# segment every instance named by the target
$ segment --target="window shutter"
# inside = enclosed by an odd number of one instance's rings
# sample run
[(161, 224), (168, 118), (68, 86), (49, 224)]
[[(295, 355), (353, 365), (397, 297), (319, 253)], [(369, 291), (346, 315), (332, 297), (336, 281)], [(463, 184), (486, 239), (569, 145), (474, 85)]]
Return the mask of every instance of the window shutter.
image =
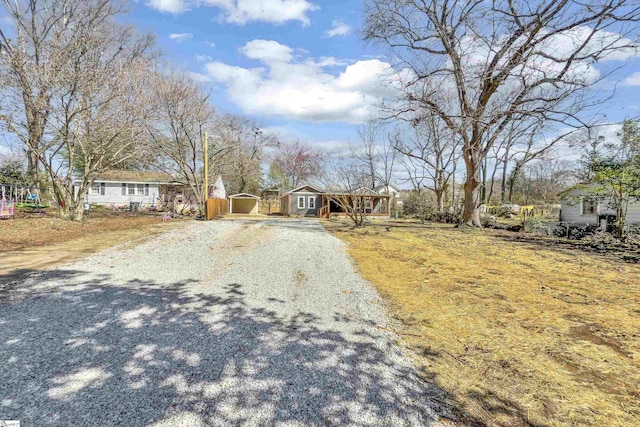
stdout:
[(101, 195), (105, 195), (106, 191), (106, 184), (104, 183), (100, 183), (100, 193)]
[(145, 188), (144, 193), (145, 196), (149, 196), (149, 184), (145, 184)]
[(127, 193), (127, 187), (126, 183), (122, 183), (121, 189), (121, 193), (122, 195), (126, 195)]

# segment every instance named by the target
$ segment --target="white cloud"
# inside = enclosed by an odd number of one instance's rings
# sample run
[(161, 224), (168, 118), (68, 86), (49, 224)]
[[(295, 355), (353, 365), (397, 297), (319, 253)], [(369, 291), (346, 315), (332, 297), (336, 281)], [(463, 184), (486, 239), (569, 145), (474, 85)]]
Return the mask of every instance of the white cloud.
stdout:
[(206, 41), (205, 44), (210, 47), (212, 48), (216, 47), (216, 44), (214, 42), (210, 41)]
[(211, 77), (207, 75), (201, 73), (191, 72), (187, 72), (188, 76), (189, 76), (195, 81), (199, 83), (207, 83), (212, 81)]
[(624, 84), (630, 86), (640, 86), (640, 72), (636, 72), (624, 79)]
[(326, 37), (334, 37), (339, 36), (344, 37), (350, 34), (352, 30), (351, 26), (350, 26), (342, 21), (334, 20), (332, 23), (332, 28), (326, 31), (325, 34)]
[(264, 67), (254, 68), (244, 68), (217, 62), (208, 63), (205, 67), (206, 75), (226, 86), (229, 98), (247, 113), (279, 116), (289, 118), (321, 122), (326, 121), (335, 121), (359, 123), (375, 114), (379, 103), (383, 98), (397, 94), (392, 87), (394, 81), (398, 76), (389, 64), (376, 59), (370, 60), (358, 61), (336, 72), (329, 72), (326, 68), (338, 66), (339, 61), (334, 58), (322, 58), (318, 61), (311, 57), (301, 58), (294, 58), (291, 48), (273, 41), (255, 40), (239, 49), (244, 55), (261, 63)]
[(307, 0), (150, 0), (145, 4), (161, 12), (176, 14), (188, 11), (195, 7), (216, 7), (222, 11), (222, 19), (227, 22), (242, 25), (251, 22), (266, 22), (280, 24), (290, 21), (299, 21), (304, 25), (311, 23), (307, 14), (320, 8), (316, 5)]
[(317, 63), (318, 66), (323, 67), (330, 67), (345, 66), (349, 64), (349, 62), (344, 60), (342, 60), (332, 57), (320, 57), (318, 62)]
[(178, 43), (182, 43), (187, 40), (193, 38), (193, 34), (189, 33), (174, 33), (169, 35), (170, 39), (175, 41)]
[(288, 21), (299, 21), (306, 25), (310, 23), (307, 14), (320, 8), (318, 6), (306, 0), (205, 0), (204, 2), (211, 5), (216, 6), (223, 10), (224, 18), (226, 22), (244, 25), (249, 22), (268, 22), (276, 24), (281, 24)]
[(272, 40), (261, 40), (257, 39), (247, 43), (240, 51), (248, 58), (258, 60), (268, 64), (275, 62), (289, 62), (292, 58), (292, 49), (289, 47)]
[(190, 9), (189, 4), (186, 0), (149, 0), (146, 4), (150, 7), (157, 10), (161, 12), (176, 14), (182, 13), (187, 11)]
[(213, 61), (213, 58), (211, 56), (199, 54), (197, 54), (196, 53), (195, 58), (197, 62), (208, 62)]

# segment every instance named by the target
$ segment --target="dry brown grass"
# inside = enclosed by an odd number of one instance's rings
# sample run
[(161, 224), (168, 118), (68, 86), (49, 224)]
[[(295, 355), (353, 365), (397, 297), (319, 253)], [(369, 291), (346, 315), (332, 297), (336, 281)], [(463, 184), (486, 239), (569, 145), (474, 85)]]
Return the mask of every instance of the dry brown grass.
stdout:
[(107, 232), (129, 230), (160, 222), (160, 218), (156, 216), (140, 214), (130, 214), (126, 212), (90, 212), (86, 220), (80, 222), (76, 221), (65, 221), (57, 217), (55, 209), (48, 209), (39, 214), (23, 211), (17, 211), (15, 218), (0, 220), (0, 233), (1, 239), (0, 252), (14, 251), (21, 249), (60, 243), (91, 235)]
[(358, 231), (326, 221), (327, 228), (346, 242), (363, 275), (375, 285), (401, 323), (398, 331), (410, 348), (415, 350), (424, 374), (450, 394), (459, 409), (471, 420), (489, 425), (519, 426), (524, 425), (557, 426), (563, 425), (640, 426), (640, 270), (634, 265), (577, 250), (505, 240), (503, 236), (488, 230), (464, 230), (447, 227), (428, 228), (415, 224), (378, 224)]

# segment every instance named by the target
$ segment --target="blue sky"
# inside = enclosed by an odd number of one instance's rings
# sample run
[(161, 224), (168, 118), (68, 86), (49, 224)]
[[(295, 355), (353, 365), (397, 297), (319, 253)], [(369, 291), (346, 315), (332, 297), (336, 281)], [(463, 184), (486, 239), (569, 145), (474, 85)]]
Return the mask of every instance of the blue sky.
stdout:
[[(379, 100), (391, 94), (385, 83), (394, 72), (390, 59), (383, 48), (365, 44), (358, 34), (362, 21), (364, 0), (133, 0), (130, 5), (131, 13), (120, 18), (156, 35), (158, 45), (169, 61), (188, 71), (212, 89), (213, 102), (220, 111), (241, 114), (255, 118), (263, 128), (279, 133), (285, 138), (298, 138), (305, 142), (330, 150), (343, 150), (350, 142), (357, 143), (357, 124), (374, 115)], [(608, 88), (617, 87), (615, 99), (601, 107), (602, 121), (612, 122), (640, 115), (640, 52), (625, 55), (624, 59), (594, 65), (596, 69), (621, 68), (603, 87)], [(615, 138), (615, 129), (609, 129), (609, 133)]]
[[(358, 33), (363, 17), (363, 0), (139, 0), (132, 5), (131, 21), (140, 28), (155, 33), (159, 45), (169, 60), (188, 70), (213, 89), (213, 101), (220, 110), (255, 117), (264, 128), (280, 131), (285, 137), (296, 138), (330, 149), (343, 147), (350, 141), (357, 142), (357, 123), (374, 114), (377, 102), (387, 94), (382, 87), (382, 77), (393, 71), (383, 49), (363, 43)], [(604, 87), (618, 86), (614, 101), (602, 106), (601, 113), (606, 121), (618, 121), (628, 117), (640, 117), (640, 58), (633, 55), (623, 61), (607, 62), (596, 67), (622, 67)]]
[[(127, 19), (141, 29), (155, 33), (160, 47), (168, 60), (195, 74), (213, 88), (213, 102), (220, 111), (242, 114), (256, 118), (263, 127), (278, 131), (286, 138), (297, 138), (329, 148), (337, 148), (357, 139), (356, 124), (372, 108), (377, 96), (376, 88), (363, 86), (377, 86), (376, 78), (383, 67), (384, 56), (381, 49), (363, 44), (358, 34), (362, 17), (362, 0), (289, 1), (300, 8), (287, 14), (285, 5), (281, 0), (261, 2), (253, 0), (245, 3), (246, 11), (237, 11), (243, 8), (242, 1), (212, 0), (223, 7), (196, 5), (188, 1), (161, 0), (156, 1), (141, 0), (131, 4), (131, 14)], [(237, 69), (224, 70), (224, 66), (248, 69), (263, 68), (265, 81), (270, 68), (283, 68), (272, 87), (263, 93), (260, 106), (252, 106), (251, 92), (239, 93), (238, 86), (243, 86), (242, 80), (235, 85), (232, 76), (221, 82), (220, 75), (235, 74)], [(296, 104), (291, 98), (307, 97), (320, 90), (318, 86), (335, 84), (331, 77), (337, 78), (351, 66), (357, 65), (357, 72), (352, 73), (351, 84), (342, 85), (343, 90), (333, 90), (328, 93), (335, 101), (330, 104), (337, 112), (317, 111), (318, 104), (329, 99), (320, 99), (304, 111), (296, 110), (279, 104)], [(284, 54), (289, 66), (269, 65), (262, 59), (267, 50)], [(293, 78), (298, 73), (298, 87), (285, 87), (282, 81), (286, 76)], [(357, 96), (369, 97), (370, 101), (358, 102)], [(347, 110), (362, 109), (358, 115), (350, 114)], [(369, 73), (362, 81), (358, 80), (360, 72)]]

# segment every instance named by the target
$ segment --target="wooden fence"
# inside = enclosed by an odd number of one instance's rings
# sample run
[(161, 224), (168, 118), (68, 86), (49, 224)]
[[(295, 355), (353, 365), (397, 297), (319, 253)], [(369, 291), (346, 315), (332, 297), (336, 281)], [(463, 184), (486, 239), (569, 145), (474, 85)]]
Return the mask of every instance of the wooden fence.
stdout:
[(226, 215), (229, 211), (229, 202), (227, 199), (211, 198), (207, 200), (207, 205), (206, 209), (207, 215), (207, 220), (211, 220), (216, 217)]
[(263, 199), (259, 201), (259, 213), (264, 214), (280, 214), (281, 210), (280, 199)]

